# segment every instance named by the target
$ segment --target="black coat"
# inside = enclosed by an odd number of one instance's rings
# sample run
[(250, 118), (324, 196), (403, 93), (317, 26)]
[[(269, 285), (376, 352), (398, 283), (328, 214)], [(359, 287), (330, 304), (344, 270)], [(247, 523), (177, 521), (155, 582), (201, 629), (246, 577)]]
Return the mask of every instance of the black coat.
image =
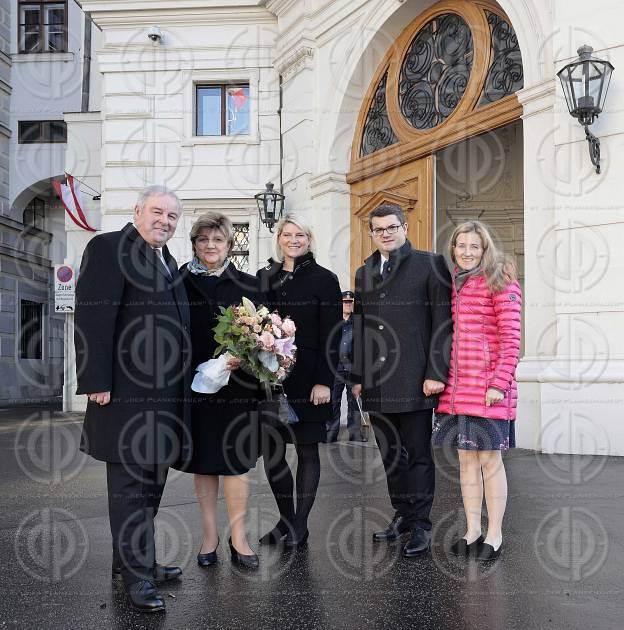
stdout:
[[(293, 272), (288, 274), (285, 279), (281, 278), (282, 264), (271, 260), (266, 268), (260, 269), (257, 274), (260, 291), (266, 296), (269, 309), (278, 311), (281, 316), (291, 316), (297, 328), (295, 339), (297, 354), (295, 366), (284, 382), (285, 392), (300, 420), (294, 427), (296, 439), (303, 442), (325, 440), (325, 422), (332, 418), (331, 403), (314, 406), (309, 399), (314, 384), (321, 384), (332, 388), (338, 362), (338, 350), (341, 336), (342, 312), (341, 292), (337, 277), (332, 272), (317, 264), (310, 252), (309, 253), (296, 259)], [(307, 423), (315, 423), (323, 426), (306, 427)]]
[[(204, 394), (192, 392), (191, 408), (192, 422), (193, 456), (191, 463), (185, 470), (192, 473), (218, 475), (243, 474), (255, 466), (258, 452), (254, 410), (258, 396), (258, 381), (240, 369), (232, 372), (228, 384), (214, 394)], [(217, 344), (214, 338), (214, 328), (217, 324), (216, 318), (220, 313), (220, 306), (226, 307), (239, 304), (245, 296), (257, 305), (263, 301), (257, 290), (255, 277), (237, 270), (231, 262), (219, 278), (191, 274), (184, 265), (180, 270), (188, 294), (191, 318), (192, 366), (194, 375), (198, 365), (213, 358)]]
[(381, 259), (378, 251), (372, 254), (356, 272), (355, 283), (354, 340), (354, 362), (352, 366), (352, 382), (362, 383), (364, 408), (374, 412), (399, 413), (432, 408), (437, 404), (437, 396), (424, 397), (423, 380), (432, 379), (446, 383), (447, 378), (452, 334), (450, 302), (450, 275), (444, 259), (441, 255), (413, 249), (407, 240), (404, 245), (390, 255), (391, 273), (385, 282), (381, 282), (380, 271)]
[(120, 231), (97, 235), (88, 244), (83, 255), (76, 291), (75, 336), (78, 394), (111, 391), (111, 403), (104, 406), (88, 401), (80, 449), (97, 459), (112, 462), (173, 464), (188, 457), (190, 450), (190, 412), (185, 398), (190, 386), (190, 323), (187, 296), (175, 262), (165, 245), (163, 252), (172, 276), (172, 280), (152, 249), (143, 239), (132, 224), (128, 224)]

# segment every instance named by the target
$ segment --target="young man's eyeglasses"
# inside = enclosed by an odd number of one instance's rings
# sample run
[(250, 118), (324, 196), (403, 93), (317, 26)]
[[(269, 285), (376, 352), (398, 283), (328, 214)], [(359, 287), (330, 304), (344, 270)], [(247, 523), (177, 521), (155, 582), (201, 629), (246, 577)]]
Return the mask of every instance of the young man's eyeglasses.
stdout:
[(396, 224), (381, 228), (373, 228), (370, 230), (373, 235), (377, 237), (382, 236), (386, 231), (389, 235), (396, 234), (402, 226), (401, 224)]

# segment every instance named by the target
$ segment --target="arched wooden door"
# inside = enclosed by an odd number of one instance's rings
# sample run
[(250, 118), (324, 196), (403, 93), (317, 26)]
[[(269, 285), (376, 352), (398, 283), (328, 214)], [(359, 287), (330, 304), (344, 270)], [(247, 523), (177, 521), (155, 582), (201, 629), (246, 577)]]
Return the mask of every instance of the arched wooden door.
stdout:
[(497, 4), (488, 1), (442, 0), (431, 7), (408, 25), (382, 61), (369, 87), (361, 108), (352, 147), (351, 168), (347, 180), (351, 186), (351, 273), (355, 270), (371, 252), (367, 214), (383, 201), (395, 201), (407, 211), (410, 241), (418, 249), (432, 249), (435, 175), (434, 153), (443, 147), (520, 119), (522, 109), (514, 93), (523, 87), (522, 61), (516, 35), (507, 17)]

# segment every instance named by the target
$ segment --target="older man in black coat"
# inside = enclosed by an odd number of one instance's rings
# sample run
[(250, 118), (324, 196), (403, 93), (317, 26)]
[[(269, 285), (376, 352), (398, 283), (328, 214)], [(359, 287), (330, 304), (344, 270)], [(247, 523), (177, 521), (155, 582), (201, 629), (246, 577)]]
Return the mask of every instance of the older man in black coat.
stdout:
[(158, 510), (169, 465), (181, 465), (190, 455), (190, 418), (184, 396), (190, 388), (190, 349), (188, 300), (174, 260), (165, 244), (174, 234), (182, 207), (177, 196), (164, 187), (152, 186), (142, 191), (134, 211), (134, 225), (129, 223), (121, 231), (99, 234), (88, 243), (84, 253), (77, 285), (75, 328), (78, 393), (89, 396), (80, 449), (106, 464), (110, 523), (113, 541), (113, 577), (121, 576), (131, 603), (137, 609), (148, 612), (164, 610), (164, 601), (155, 590), (154, 583), (180, 577), (181, 569), (155, 564), (154, 518)]
[(431, 450), (432, 410), (437, 402), (437, 395), (444, 389), (448, 371), (452, 325), (450, 306), (450, 275), (442, 255), (415, 250), (407, 239), (407, 223), (402, 209), (396, 204), (382, 204), (369, 215), (369, 228), (377, 250), (356, 272), (355, 284), (356, 302), (354, 321), (354, 363), (352, 368), (355, 397), (361, 394), (364, 408), (369, 412), (386, 473), (389, 493), (395, 514), (387, 529), (372, 535), (375, 541), (395, 540), (410, 529), (411, 536), (402, 553), (408, 558), (429, 550), (431, 522), (429, 517), (434, 495), (435, 473)]

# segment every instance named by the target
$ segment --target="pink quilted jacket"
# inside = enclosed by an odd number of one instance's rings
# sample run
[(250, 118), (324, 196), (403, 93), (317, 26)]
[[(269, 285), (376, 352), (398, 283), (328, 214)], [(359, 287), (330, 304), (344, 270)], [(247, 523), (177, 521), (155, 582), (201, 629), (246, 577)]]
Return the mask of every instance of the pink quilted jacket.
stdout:
[[(452, 290), (452, 306), (453, 328), (451, 359), (447, 384), (445, 390), (440, 396), (436, 412), (467, 415), (500, 420), (515, 420), (517, 397), (515, 371), (519, 357), (521, 330), (521, 291), (518, 282), (511, 283), (501, 292), (493, 293), (488, 289), (482, 274), (468, 277), (458, 293), (454, 283)], [(489, 407), (485, 406), (485, 398), (488, 387), (494, 387), (504, 392), (504, 400)]]

